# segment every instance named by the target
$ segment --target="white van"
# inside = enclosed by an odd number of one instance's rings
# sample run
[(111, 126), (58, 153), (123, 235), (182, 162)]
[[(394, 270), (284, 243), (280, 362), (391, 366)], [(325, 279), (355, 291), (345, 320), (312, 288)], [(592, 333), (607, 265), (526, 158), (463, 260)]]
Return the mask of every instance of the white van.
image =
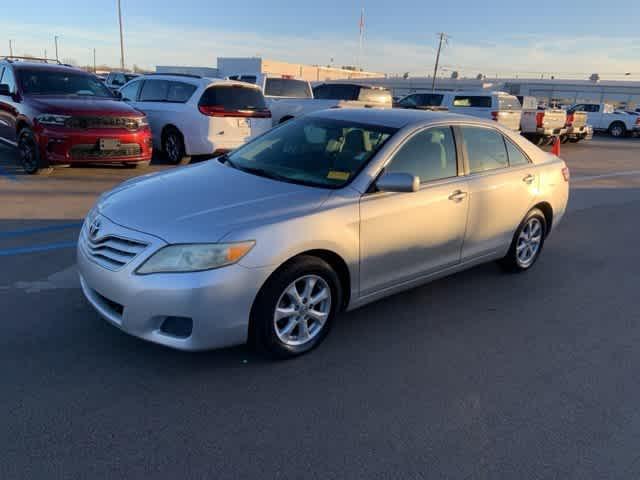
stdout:
[(471, 91), (436, 91), (427, 93), (416, 93), (408, 95), (397, 102), (395, 106), (401, 108), (443, 107), (452, 113), (463, 114), (496, 121), (502, 125), (515, 131), (519, 131), (522, 112), (521, 104), (515, 96), (504, 92), (479, 90)]
[(186, 74), (147, 74), (131, 81), (119, 90), (122, 99), (147, 115), (153, 135), (154, 146), (163, 152), (170, 163), (175, 164), (187, 163), (190, 156), (218, 154), (235, 149), (247, 141), (271, 128), (272, 116), (261, 90), (257, 86), (238, 81), (205, 78)]

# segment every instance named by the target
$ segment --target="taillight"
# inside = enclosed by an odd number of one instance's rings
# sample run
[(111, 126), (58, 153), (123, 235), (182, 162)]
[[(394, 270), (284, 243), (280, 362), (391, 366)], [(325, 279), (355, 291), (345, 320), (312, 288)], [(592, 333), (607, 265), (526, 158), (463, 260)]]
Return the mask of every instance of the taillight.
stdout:
[(228, 110), (222, 106), (215, 106), (199, 105), (198, 109), (202, 114), (213, 117), (230, 117), (253, 118), (271, 118), (272, 116), (271, 111), (266, 109), (264, 110), (241, 110), (243, 109)]
[(562, 170), (562, 174), (565, 181), (565, 182), (569, 182), (570, 176), (570, 171), (568, 167), (564, 167)]
[(543, 126), (545, 113), (543, 112), (537, 112), (536, 115), (536, 123), (538, 128), (542, 128)]
[(498, 121), (499, 112), (495, 111), (493, 111), (491, 112), (492, 120), (497, 121)]
[(574, 115), (572, 112), (571, 114), (567, 114), (566, 125), (568, 127), (572, 126), (574, 119)]
[(640, 117), (639, 115), (636, 119), (635, 123), (636, 125), (640, 125)]

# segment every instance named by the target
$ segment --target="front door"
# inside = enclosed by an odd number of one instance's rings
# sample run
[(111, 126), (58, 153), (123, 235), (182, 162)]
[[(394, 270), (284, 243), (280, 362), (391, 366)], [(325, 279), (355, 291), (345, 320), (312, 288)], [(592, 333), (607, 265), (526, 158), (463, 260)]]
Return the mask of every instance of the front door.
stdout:
[(360, 249), (361, 253), (360, 272), (361, 295), (367, 295), (445, 268), (459, 263), (465, 231), (469, 203), (466, 179), (458, 176), (459, 170), (455, 143), (452, 129), (448, 127), (433, 127), (416, 133), (403, 144), (386, 167), (385, 172), (400, 172), (420, 176), (422, 188), (412, 193), (395, 193), (375, 192), (363, 195), (361, 202)]

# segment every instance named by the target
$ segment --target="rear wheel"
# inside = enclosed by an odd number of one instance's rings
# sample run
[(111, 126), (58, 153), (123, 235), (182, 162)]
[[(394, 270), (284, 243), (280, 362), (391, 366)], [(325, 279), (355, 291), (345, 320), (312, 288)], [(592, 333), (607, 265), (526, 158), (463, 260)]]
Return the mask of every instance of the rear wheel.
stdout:
[(19, 159), (22, 167), (27, 174), (49, 174), (52, 170), (44, 159), (41, 158), (39, 147), (35, 135), (31, 129), (27, 128), (23, 128), (20, 132), (18, 138), (18, 149)]
[(627, 130), (625, 124), (621, 122), (615, 122), (610, 125), (610, 126), (608, 130), (610, 135), (613, 137), (618, 138), (626, 136)]
[(516, 273), (525, 271), (529, 269), (535, 264), (539, 257), (542, 250), (547, 232), (547, 223), (543, 212), (534, 207), (527, 215), (517, 230), (513, 239), (508, 253), (499, 263), (507, 271)]
[(190, 157), (187, 156), (182, 135), (176, 128), (169, 128), (163, 133), (162, 140), (162, 149), (168, 162), (174, 165), (180, 165), (189, 163)]
[(560, 138), (560, 140), (562, 144), (566, 144), (570, 139), (567, 135), (561, 135)]
[(278, 358), (289, 358), (303, 354), (313, 349), (323, 341), (330, 329), (341, 302), (341, 291), (339, 278), (334, 270), (323, 260), (313, 256), (300, 256), (276, 272), (267, 282), (258, 295), (252, 311), (251, 326), (253, 338), (259, 348)]
[(577, 143), (583, 139), (579, 137), (575, 137), (577, 138), (572, 138), (568, 140), (572, 143)]

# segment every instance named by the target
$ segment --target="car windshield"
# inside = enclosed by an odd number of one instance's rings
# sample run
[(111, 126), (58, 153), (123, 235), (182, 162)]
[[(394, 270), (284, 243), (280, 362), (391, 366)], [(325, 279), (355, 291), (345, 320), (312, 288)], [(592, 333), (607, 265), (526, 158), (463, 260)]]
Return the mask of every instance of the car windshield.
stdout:
[(340, 188), (351, 181), (383, 145), (397, 130), (391, 128), (323, 118), (306, 117), (286, 123), (234, 151), (224, 158), (230, 166), (254, 174), (284, 181), (326, 188)]
[(88, 74), (65, 71), (37, 70), (20, 70), (18, 74), (21, 82), (23, 93), (33, 95), (76, 95), (96, 97), (113, 98), (112, 94), (109, 90), (98, 78)]

